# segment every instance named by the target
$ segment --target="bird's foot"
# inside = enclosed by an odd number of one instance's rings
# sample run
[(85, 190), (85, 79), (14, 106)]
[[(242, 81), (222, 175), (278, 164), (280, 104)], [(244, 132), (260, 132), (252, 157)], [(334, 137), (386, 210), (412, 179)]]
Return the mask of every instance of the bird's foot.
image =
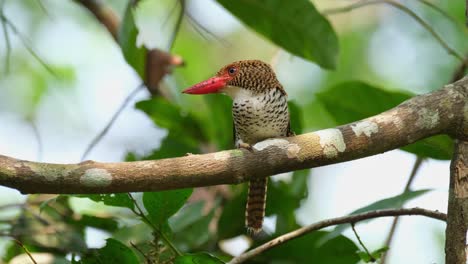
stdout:
[(238, 148), (242, 148), (248, 150), (252, 152), (253, 150), (253, 149), (252, 145), (251, 145), (247, 143), (241, 142), (239, 143), (238, 144)]

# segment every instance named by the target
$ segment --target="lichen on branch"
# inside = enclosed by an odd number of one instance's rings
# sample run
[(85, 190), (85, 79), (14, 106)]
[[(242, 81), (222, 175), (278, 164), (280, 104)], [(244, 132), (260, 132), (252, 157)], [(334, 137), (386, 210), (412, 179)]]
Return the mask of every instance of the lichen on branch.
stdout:
[(104, 193), (152, 191), (216, 185), (221, 184), (235, 184), (247, 181), (254, 177), (264, 177), (280, 173), (343, 162), (373, 155), (398, 148), (436, 134), (447, 134), (459, 139), (468, 139), (468, 77), (457, 82), (431, 93), (414, 97), (394, 108), (372, 117), (359, 121), (337, 127), (286, 138), (265, 140), (253, 146), (253, 151), (243, 150), (228, 150), (214, 153), (148, 161), (105, 163), (90, 161), (77, 164), (51, 164), (26, 161), (0, 155), (0, 184), (16, 189), (24, 193)]

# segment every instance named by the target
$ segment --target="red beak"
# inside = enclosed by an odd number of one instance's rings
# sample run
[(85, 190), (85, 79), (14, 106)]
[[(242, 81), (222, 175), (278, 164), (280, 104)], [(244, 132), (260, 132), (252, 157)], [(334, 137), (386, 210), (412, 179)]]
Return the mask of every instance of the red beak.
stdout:
[(232, 79), (231, 78), (230, 76), (216, 76), (209, 79), (195, 85), (182, 91), (182, 93), (191, 94), (204, 94), (215, 93), (219, 91), (221, 89), (226, 86), (228, 80)]

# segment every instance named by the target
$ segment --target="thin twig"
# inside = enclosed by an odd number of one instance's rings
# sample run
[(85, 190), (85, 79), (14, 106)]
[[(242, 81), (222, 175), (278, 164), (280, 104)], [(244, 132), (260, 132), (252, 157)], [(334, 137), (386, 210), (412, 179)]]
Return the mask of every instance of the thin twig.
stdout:
[(344, 7), (329, 9), (323, 11), (322, 13), (326, 15), (331, 15), (339, 13), (351, 11), (357, 8), (363, 7), (369, 5), (385, 3), (390, 5), (404, 12), (410, 16), (414, 19), (430, 33), (440, 44), (449, 54), (455, 57), (462, 62), (464, 61), (464, 57), (452, 48), (444, 41), (442, 37), (437, 34), (433, 28), (413, 11), (407, 7), (395, 1), (391, 0), (366, 0), (368, 1), (363, 0), (349, 5)]
[(148, 264), (151, 264), (152, 262), (152, 260), (139, 248), (131, 241), (130, 240), (130, 245), (134, 248), (145, 258)]
[(465, 9), (465, 24), (467, 28), (468, 26), (468, 0), (466, 0)]
[(6, 25), (6, 19), (3, 12), (5, 11), (3, 9), (5, 1), (6, 0), (2, 1), (0, 8), (0, 21), (2, 25), (2, 30), (3, 32), (6, 45), (5, 64), (5, 70), (6, 74), (9, 74), (10, 70), (10, 66), (11, 50), (11, 42), (9, 36), (8, 29)]
[(26, 247), (25, 247), (23, 243), (22, 243), (18, 240), (13, 238), (13, 239), (17, 245), (19, 245), (25, 252), (29, 257), (34, 264), (37, 264), (36, 260), (34, 259), (32, 255)]
[(135, 96), (145, 87), (144, 84), (141, 84), (136, 88), (128, 95), (107, 124), (100, 133), (96, 135), (94, 139), (89, 143), (86, 149), (81, 158), (81, 161), (84, 161), (88, 155), (92, 150), (107, 133), (108, 131), (117, 119), (118, 118), (120, 114)]
[(47, 10), (43, 4), (41, 0), (36, 0), (37, 3), (40, 8), (46, 15), (50, 17), (50, 16)]
[(35, 122), (33, 121), (30, 122), (32, 128), (33, 134), (36, 140), (37, 144), (37, 159), (38, 161), (42, 161), (43, 151), (43, 146), (42, 139), (39, 132), (38, 128)]
[(206, 40), (208, 40), (208, 39), (205, 35), (205, 33), (209, 35), (214, 39), (220, 43), (225, 47), (227, 47), (231, 46), (231, 43), (230, 43), (226, 40), (217, 36), (216, 34), (212, 32), (193, 17), (190, 12), (186, 11), (186, 15), (189, 20), (189, 24), (195, 29), (200, 36)]
[[(424, 160), (424, 158), (418, 156), (416, 159), (405, 187), (402, 193), (405, 193), (409, 191), (417, 173), (420, 168), (422, 163)], [(385, 243), (385, 247), (390, 248), (397, 226), (399, 222), (399, 217), (395, 217), (392, 223), (391, 228), (388, 235)], [(384, 264), (389, 251), (385, 252), (384, 252), (381, 258), (381, 264)]]
[(34, 58), (52, 75), (57, 78), (59, 78), (59, 77), (49, 65), (37, 54), (31, 46), (27, 37), (23, 35), (9, 19), (3, 14), (2, 13), (2, 18), (4, 21), (18, 38), (19, 38), (23, 45)]
[(133, 197), (131, 193), (127, 193), (129, 197), (133, 202), (135, 206), (136, 210), (134, 208), (132, 211), (143, 220), (146, 224), (150, 226), (156, 234), (161, 237), (163, 241), (176, 255), (181, 256), (182, 254), (175, 246), (166, 236), (163, 232), (148, 219), (139, 205)]
[(167, 24), (169, 22), (170, 18), (175, 11), (179, 3), (179, 1), (174, 1), (174, 5), (171, 8), (167, 16), (163, 21), (162, 25), (163, 29)]
[(355, 228), (355, 223), (351, 223), (351, 227), (353, 232), (358, 240), (359, 243), (362, 247), (368, 256), (370, 261), (371, 262), (375, 262), (376, 260), (369, 251), (362, 241)]
[(431, 8), (438, 12), (449, 20), (456, 25), (458, 25), (459, 27), (460, 24), (456, 19), (444, 10), (435, 4), (430, 1), (426, 0), (417, 0), (420, 2), (425, 5), (426, 5)]
[(298, 229), (273, 239), (239, 256), (232, 259), (228, 264), (237, 264), (242, 263), (268, 250), (285, 243), (290, 240), (300, 237), (309, 233), (326, 227), (348, 223), (357, 223), (357, 222), (373, 218), (393, 216), (412, 215), (419, 215), (444, 221), (447, 219), (447, 215), (441, 212), (428, 210), (420, 208), (407, 208), (405, 209), (390, 209), (371, 211), (359, 214), (351, 215), (335, 218), (324, 220)]
[(468, 53), (467, 53), (463, 62), (459, 64), (452, 75), (451, 82), (454, 82), (463, 78), (468, 67)]
[(173, 47), (181, 26), (185, 12), (185, 0), (179, 0), (180, 4), (180, 9), (174, 29), (170, 39), (169, 44), (168, 51), (172, 50)]

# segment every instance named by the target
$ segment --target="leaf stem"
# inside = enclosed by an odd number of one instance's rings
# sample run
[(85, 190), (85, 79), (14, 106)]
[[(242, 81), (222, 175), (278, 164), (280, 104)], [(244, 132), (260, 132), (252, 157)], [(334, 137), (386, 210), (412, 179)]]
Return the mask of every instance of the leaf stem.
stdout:
[(36, 260), (33, 257), (29, 250), (25, 247), (23, 243), (18, 240), (13, 238), (14, 242), (24, 250), (27, 255), (28, 255), (31, 261), (35, 264), (37, 264)]
[(146, 216), (141, 208), (133, 197), (131, 193), (128, 193), (129, 198), (132, 200), (135, 206), (136, 210), (135, 209), (131, 210), (144, 221), (146, 224), (150, 226), (157, 235), (161, 237), (163, 241), (176, 255), (181, 256), (182, 256), (182, 254), (160, 229), (153, 224)]
[(355, 235), (358, 240), (359, 243), (362, 247), (366, 253), (369, 257), (370, 262), (375, 262), (376, 260), (369, 251), (362, 241), (355, 228), (355, 223), (351, 223), (351, 227)]

